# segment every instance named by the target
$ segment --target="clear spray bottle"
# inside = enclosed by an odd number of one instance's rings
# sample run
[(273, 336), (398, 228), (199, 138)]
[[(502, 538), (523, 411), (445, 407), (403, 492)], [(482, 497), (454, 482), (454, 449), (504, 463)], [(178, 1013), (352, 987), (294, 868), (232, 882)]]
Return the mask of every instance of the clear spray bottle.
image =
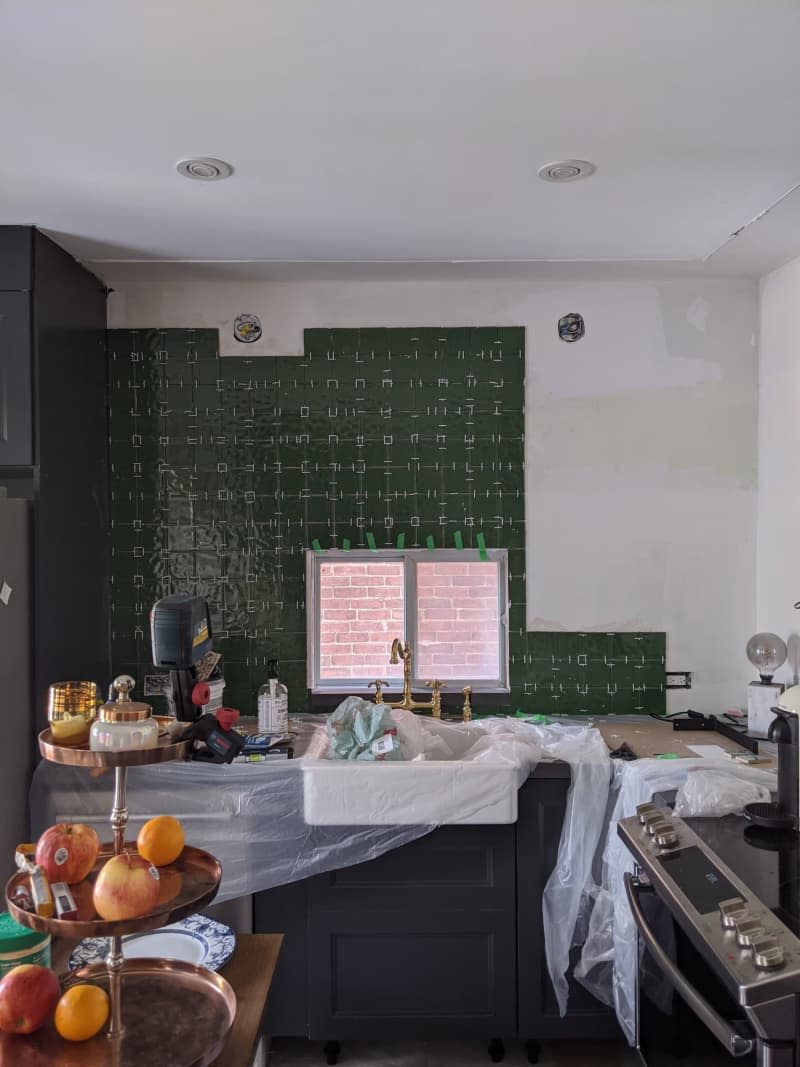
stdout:
[(278, 659), (271, 659), (267, 661), (268, 673), (267, 680), (258, 690), (258, 717), (259, 731), (270, 735), (276, 738), (283, 736), (288, 733), (288, 691), (285, 685), (278, 680)]

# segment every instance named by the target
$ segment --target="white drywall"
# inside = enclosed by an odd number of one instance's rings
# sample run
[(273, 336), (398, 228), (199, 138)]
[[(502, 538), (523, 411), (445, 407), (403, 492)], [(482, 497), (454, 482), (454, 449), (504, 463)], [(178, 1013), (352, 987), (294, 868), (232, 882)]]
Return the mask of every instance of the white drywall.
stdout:
[[(273, 284), (134, 285), (111, 294), (110, 325), (121, 327), (220, 327), (222, 354), (301, 355), (304, 327), (518, 325), (526, 326), (527, 372), (526, 460), (528, 621), (531, 628), (576, 630), (663, 629), (668, 633), (668, 668), (695, 671), (693, 692), (671, 694), (670, 707), (715, 711), (744, 704), (744, 684), (751, 676), (743, 648), (755, 625), (755, 585), (757, 288), (748, 281), (699, 279), (606, 281), (577, 282), (320, 282)], [(231, 339), (231, 322), (240, 311), (259, 314), (265, 333), (260, 344), (244, 347)], [(570, 346), (557, 339), (557, 318), (573, 310), (585, 315), (587, 335)]]
[(800, 655), (800, 613), (792, 607), (800, 598), (800, 388), (800, 258), (762, 279), (760, 295), (759, 444), (759, 482), (757, 560), (757, 629), (777, 633), (789, 642), (790, 660), (776, 677), (783, 682), (796, 682)]

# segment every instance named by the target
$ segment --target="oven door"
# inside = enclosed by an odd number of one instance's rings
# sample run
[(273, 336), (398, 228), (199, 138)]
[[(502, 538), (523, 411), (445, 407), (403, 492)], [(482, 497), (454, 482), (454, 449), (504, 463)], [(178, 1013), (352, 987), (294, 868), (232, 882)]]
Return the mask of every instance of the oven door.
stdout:
[(674, 921), (669, 911), (649, 885), (644, 885), (628, 873), (625, 878), (626, 893), (638, 928), (641, 951), (637, 981), (637, 1009), (636, 1028), (637, 1050), (646, 1067), (685, 1067), (700, 1063), (705, 1067), (725, 1067), (734, 1063), (756, 1067), (773, 1062), (759, 1053), (754, 1032), (738, 1006)]

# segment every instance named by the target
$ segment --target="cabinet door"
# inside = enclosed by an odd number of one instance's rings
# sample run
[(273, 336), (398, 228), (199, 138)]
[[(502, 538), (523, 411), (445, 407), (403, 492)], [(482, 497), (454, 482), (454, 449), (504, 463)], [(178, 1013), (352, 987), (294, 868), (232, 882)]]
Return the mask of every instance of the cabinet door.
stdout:
[(515, 948), (513, 914), (461, 911), (446, 912), (433, 910), (421, 915), (405, 910), (386, 910), (382, 915), (373, 910), (360, 914), (325, 911), (313, 914), (309, 929), (310, 1038), (319, 1039), (398, 1039), (413, 1040), (472, 1036), (483, 1039), (514, 1034), (517, 1025), (514, 998)]
[(30, 294), (22, 292), (0, 292), (0, 466), (30, 466), (33, 462), (32, 363), (30, 309)]
[(310, 1036), (330, 1039), (377, 1038), (429, 1039), (467, 1034), (482, 1039), (513, 1034), (516, 1028), (515, 980), (516, 976), (514, 826), (445, 827), (374, 860), (314, 878), (309, 887), (309, 948)]
[(615, 1015), (573, 979), (572, 971), (580, 955), (579, 947), (572, 950), (567, 975), (569, 995), (566, 1017), (561, 1017), (546, 963), (542, 906), (544, 888), (556, 862), (570, 780), (565, 778), (530, 778), (520, 791), (517, 830), (517, 896), (519, 1035), (523, 1040), (573, 1037), (577, 1034), (587, 1039), (612, 1037), (619, 1034)]
[(30, 543), (29, 504), (26, 500), (0, 499), (0, 650), (0, 691), (6, 711), (3, 731), (4, 743), (0, 761), (3, 789), (3, 818), (0, 824), (0, 871), (5, 878), (12, 873), (14, 849), (19, 840), (33, 840), (29, 837), (28, 794), (33, 766), (35, 723), (36, 719), (30, 693), (31, 667), (30, 644), (31, 620), (29, 560)]

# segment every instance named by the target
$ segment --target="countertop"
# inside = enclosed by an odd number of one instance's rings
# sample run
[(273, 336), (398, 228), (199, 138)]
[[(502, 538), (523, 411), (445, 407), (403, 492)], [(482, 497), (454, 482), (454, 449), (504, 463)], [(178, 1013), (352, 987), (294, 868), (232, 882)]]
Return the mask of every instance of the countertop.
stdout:
[[(580, 721), (591, 722), (600, 731), (609, 749), (613, 750), (626, 743), (639, 758), (654, 757), (661, 753), (673, 753), (682, 758), (698, 758), (697, 753), (692, 752), (688, 745), (718, 746), (726, 751), (742, 751), (744, 747), (715, 731), (675, 731), (669, 723), (660, 722), (648, 716), (626, 715), (602, 718), (584, 719), (569, 716), (559, 721), (570, 722)], [(531, 775), (532, 778), (566, 778), (570, 776), (570, 766), (557, 760), (538, 763)], [(777, 763), (774, 754), (774, 744), (759, 740), (759, 754), (766, 757), (765, 761), (755, 765), (764, 770), (775, 770)]]

